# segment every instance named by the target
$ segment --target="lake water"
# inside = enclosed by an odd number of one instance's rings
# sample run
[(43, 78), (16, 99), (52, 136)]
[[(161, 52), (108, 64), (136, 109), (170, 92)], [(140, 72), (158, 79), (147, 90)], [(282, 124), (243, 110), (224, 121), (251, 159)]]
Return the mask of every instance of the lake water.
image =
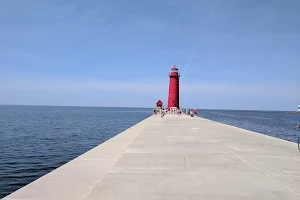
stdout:
[(300, 120), (300, 115), (294, 114), (286, 114), (286, 112), (278, 111), (247, 111), (225, 110), (200, 110), (196, 115), (219, 122), (230, 125), (253, 131), (267, 135), (290, 141), (297, 142), (297, 140), (300, 135), (300, 130), (296, 128)]
[(146, 118), (152, 114), (152, 109), (116, 108), (66, 107), (27, 106), (26, 106), (0, 106), (0, 199), (27, 184), (58, 167), (82, 154)]
[[(152, 109), (120, 108), (66, 107), (27, 106), (0, 106), (0, 198), (5, 196), (38, 178), (89, 150), (146, 118), (152, 114)], [(291, 141), (295, 142), (300, 132), (296, 130), (296, 126), (300, 121), (300, 115), (288, 115), (283, 112), (247, 111), (203, 110), (198, 110), (198, 115), (205, 118), (235, 126), (269, 135)]]

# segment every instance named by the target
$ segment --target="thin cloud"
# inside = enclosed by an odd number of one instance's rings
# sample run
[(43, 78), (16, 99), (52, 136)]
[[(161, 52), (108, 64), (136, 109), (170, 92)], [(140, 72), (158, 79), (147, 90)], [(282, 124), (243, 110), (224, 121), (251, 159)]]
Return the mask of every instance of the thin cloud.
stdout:
[[(11, 104), (64, 105), (99, 106), (127, 106), (152, 107), (157, 99), (162, 99), (166, 104), (168, 96), (168, 82), (147, 83), (135, 82), (109, 82), (87, 81), (49, 80), (34, 80), (4, 81), (3, 78), (0, 82), (0, 104)], [(220, 108), (237, 109), (243, 107), (258, 109), (270, 109), (275, 106), (283, 110), (292, 110), (293, 106), (299, 103), (300, 96), (297, 92), (297, 85), (292, 83), (287, 84), (267, 83), (248, 84), (224, 82), (196, 82), (192, 83), (180, 83), (180, 89), (181, 107), (189, 106), (201, 108)]]
[[(168, 92), (168, 82), (158, 82), (156, 83), (152, 82), (148, 83), (138, 82), (112, 82), (90, 81), (51, 80), (17, 80), (19, 81), (0, 80), (0, 91), (14, 90), (35, 91), (45, 90), (46, 91), (93, 91), (97, 92), (101, 91), (105, 92), (114, 91), (126, 91), (139, 93), (150, 92)], [(205, 93), (235, 95), (282, 95), (295, 95), (298, 87), (295, 83), (273, 83), (269, 82), (249, 83), (238, 83), (220, 81), (220, 82), (199, 82), (180, 83), (180, 92), (184, 93), (201, 94)]]

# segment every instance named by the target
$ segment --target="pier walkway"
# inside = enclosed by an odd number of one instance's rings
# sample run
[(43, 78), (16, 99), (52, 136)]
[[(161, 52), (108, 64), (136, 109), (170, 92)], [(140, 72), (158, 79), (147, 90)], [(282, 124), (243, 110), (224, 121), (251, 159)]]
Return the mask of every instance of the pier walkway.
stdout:
[(276, 200), (300, 200), (300, 155), (296, 144), (286, 141), (196, 117), (166, 115), (163, 119), (159, 116), (152, 116), (84, 154), (8, 196), (3, 199), (8, 200), (58, 200), (62, 199), (79, 200), (164, 200), (168, 199), (185, 200), (211, 199), (222, 200), (226, 199), (247, 200), (251, 199)]

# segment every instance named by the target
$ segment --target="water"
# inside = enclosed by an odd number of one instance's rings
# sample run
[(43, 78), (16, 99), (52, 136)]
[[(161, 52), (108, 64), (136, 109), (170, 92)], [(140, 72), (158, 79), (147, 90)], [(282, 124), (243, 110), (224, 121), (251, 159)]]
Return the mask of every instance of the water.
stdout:
[[(5, 196), (38, 178), (89, 150), (142, 120), (146, 118), (152, 114), (152, 109), (116, 108), (62, 107), (30, 106), (0, 106), (0, 198)], [(300, 115), (288, 115), (284, 112), (248, 111), (204, 110), (198, 110), (198, 115), (205, 118), (276, 137), (294, 142), (300, 134), (296, 129), (296, 125), (300, 122)]]
[(297, 142), (297, 140), (300, 135), (300, 130), (296, 128), (300, 120), (300, 115), (294, 114), (286, 114), (286, 112), (278, 111), (246, 111), (224, 110), (198, 110), (197, 115), (209, 119), (226, 124), (234, 126), (264, 134), (293, 142)]
[(99, 108), (77, 107), (57, 107), (35, 106), (0, 106), (0, 199), (58, 167), (114, 136), (146, 118), (152, 114), (152, 109), (116, 108)]

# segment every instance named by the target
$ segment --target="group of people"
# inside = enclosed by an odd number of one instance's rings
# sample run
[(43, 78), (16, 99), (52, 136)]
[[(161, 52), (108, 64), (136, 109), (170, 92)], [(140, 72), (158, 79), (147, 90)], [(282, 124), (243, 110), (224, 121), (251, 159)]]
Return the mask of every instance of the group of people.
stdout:
[[(176, 112), (174, 113), (174, 112), (170, 110), (169, 112), (163, 108), (159, 109), (154, 109), (153, 112), (154, 115), (159, 114), (165, 115), (167, 113), (175, 114), (180, 114), (185, 113), (180, 109), (176, 110)], [(186, 109), (186, 114), (192, 116), (193, 116), (197, 114), (197, 110), (196, 109), (192, 110), (193, 109), (188, 110), (190, 109)], [(189, 112), (187, 111), (189, 110)]]
[(157, 110), (159, 109), (154, 109), (153, 112), (154, 115), (159, 114), (164, 114), (168, 111), (163, 108), (161, 109)]
[(197, 114), (197, 110), (195, 108), (194, 110), (190, 109), (189, 113), (187, 108), (186, 110), (186, 114), (189, 115), (193, 116)]

